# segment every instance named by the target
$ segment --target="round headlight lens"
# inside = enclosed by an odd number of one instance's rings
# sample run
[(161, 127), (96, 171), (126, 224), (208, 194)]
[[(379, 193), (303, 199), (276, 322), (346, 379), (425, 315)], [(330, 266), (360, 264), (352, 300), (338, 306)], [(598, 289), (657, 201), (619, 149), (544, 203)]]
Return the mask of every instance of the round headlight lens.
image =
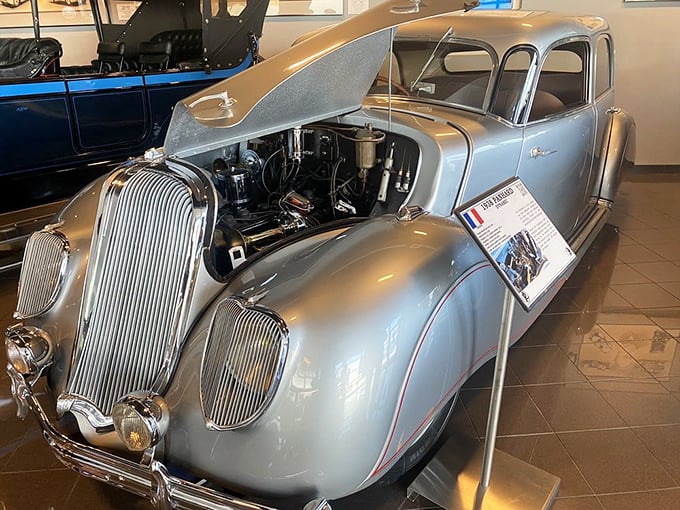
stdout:
[(113, 409), (112, 415), (114, 422), (114, 427), (122, 441), (129, 450), (136, 451), (143, 451), (150, 447), (152, 442), (152, 431), (150, 430), (146, 421), (133, 407), (123, 404), (116, 404)]
[(134, 393), (124, 397), (113, 406), (112, 413), (114, 428), (127, 449), (134, 451), (143, 451), (158, 443), (165, 433), (169, 422), (169, 414), (167, 405), (160, 395), (138, 393)]
[(22, 351), (15, 343), (7, 339), (6, 342), (6, 346), (7, 358), (9, 362), (17, 372), (23, 375), (28, 375), (31, 371), (29, 364)]

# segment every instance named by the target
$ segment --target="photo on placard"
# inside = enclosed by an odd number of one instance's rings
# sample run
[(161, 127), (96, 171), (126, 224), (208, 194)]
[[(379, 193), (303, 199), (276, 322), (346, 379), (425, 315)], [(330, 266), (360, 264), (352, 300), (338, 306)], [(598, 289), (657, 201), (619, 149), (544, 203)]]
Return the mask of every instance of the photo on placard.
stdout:
[(495, 260), (513, 285), (520, 293), (537, 277), (547, 260), (531, 235), (528, 230), (524, 229), (519, 232), (510, 238), (492, 254)]

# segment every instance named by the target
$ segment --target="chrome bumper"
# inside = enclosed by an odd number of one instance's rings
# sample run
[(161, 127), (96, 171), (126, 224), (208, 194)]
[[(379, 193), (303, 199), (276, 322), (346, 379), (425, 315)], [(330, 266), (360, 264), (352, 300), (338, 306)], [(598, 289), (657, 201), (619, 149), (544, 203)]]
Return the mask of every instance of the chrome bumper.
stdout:
[[(169, 475), (166, 467), (160, 462), (153, 460), (147, 465), (133, 462), (86, 445), (74, 442), (54, 428), (25, 378), (14, 369), (12, 365), (7, 365), (7, 371), (11, 379), (13, 395), (18, 407), (20, 416), (29, 410), (34, 414), (42, 429), (44, 437), (58, 459), (68, 467), (84, 475), (125, 490), (150, 500), (154, 506), (162, 510), (275, 510), (270, 507), (260, 505), (228, 496), (216, 491)], [(322, 499), (308, 503), (304, 510), (330, 510), (330, 505)]]

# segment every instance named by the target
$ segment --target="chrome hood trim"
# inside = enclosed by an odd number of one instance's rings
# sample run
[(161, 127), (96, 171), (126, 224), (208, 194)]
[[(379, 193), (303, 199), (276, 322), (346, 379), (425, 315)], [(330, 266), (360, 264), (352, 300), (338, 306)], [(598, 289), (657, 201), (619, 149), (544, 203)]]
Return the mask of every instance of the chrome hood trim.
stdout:
[(265, 132), (281, 130), (330, 117), (358, 109), (385, 58), (396, 27), (414, 21), (470, 8), (478, 4), (477, 0), (388, 0), (374, 8), (318, 33), (283, 52), (233, 77), (189, 97), (176, 105), (165, 141), (165, 153), (185, 157), (257, 136)]

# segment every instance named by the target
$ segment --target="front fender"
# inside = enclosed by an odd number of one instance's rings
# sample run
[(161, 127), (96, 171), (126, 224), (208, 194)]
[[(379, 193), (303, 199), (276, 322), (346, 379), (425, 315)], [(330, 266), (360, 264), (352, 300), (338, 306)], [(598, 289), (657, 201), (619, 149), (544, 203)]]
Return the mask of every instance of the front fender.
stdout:
[[(386, 450), (397, 451), (427, 417), (427, 412), (442, 404), (443, 397), (469, 360), (454, 363), (457, 354), (450, 341), (471, 326), (462, 312), (454, 323), (433, 325), (431, 319), (455, 286), (472, 271), (499, 280), (483, 259), (479, 250), (455, 220), (426, 215), (405, 223), (392, 216), (383, 216), (317, 240), (287, 246), (261, 259), (237, 275), (209, 308), (191, 333), (167, 398), (173, 416), (166, 446), (169, 460), (241, 491), (280, 496), (307, 493), (333, 498), (350, 494), (383, 472), (377, 469), (382, 458), (385, 469), (398, 460)], [(274, 311), (286, 322), (289, 332), (288, 355), (278, 390), (265, 413), (252, 426), (232, 431), (207, 431), (200, 404), (200, 364), (212, 316), (220, 300), (235, 295), (259, 299), (258, 304)], [(426, 351), (424, 359), (438, 359), (450, 369), (424, 371), (412, 365), (419, 350)], [(407, 384), (429, 386), (421, 378), (433, 379), (437, 388), (430, 392), (407, 391)], [(472, 285), (466, 292), (474, 298)], [(423, 349), (423, 339), (430, 339)]]
[(49, 310), (40, 316), (27, 319), (23, 321), (26, 325), (38, 327), (46, 331), (55, 343), (55, 360), (48, 373), (50, 386), (57, 395), (64, 390), (71, 363), (71, 355), (78, 326), (80, 307), (92, 240), (92, 231), (94, 227), (101, 189), (109, 175), (105, 175), (92, 182), (75, 196), (53, 219), (52, 225), (68, 239), (69, 248), (68, 261), (63, 277), (62, 289), (55, 302)]

